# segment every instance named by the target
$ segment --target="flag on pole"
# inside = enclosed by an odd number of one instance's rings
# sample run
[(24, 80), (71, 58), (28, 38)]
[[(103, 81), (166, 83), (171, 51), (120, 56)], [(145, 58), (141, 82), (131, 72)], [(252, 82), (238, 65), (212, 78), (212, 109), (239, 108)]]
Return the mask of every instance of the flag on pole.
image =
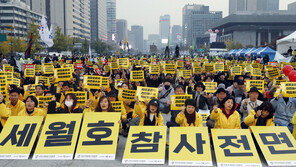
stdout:
[(52, 47), (54, 43), (53, 44), (52, 31), (51, 29), (50, 31), (47, 25), (47, 22), (44, 16), (42, 16), (42, 18), (39, 29), (39, 34), (42, 41), (47, 45), (49, 46), (47, 47)]
[(125, 36), (124, 48), (124, 52), (126, 50), (127, 42), (127, 37)]
[(89, 56), (93, 55), (92, 54), (91, 49), (91, 44), (89, 44)]
[(29, 42), (28, 47), (25, 53), (25, 57), (26, 59), (30, 58), (31, 53), (32, 41), (33, 37), (33, 33), (32, 32), (30, 38)]
[(195, 48), (195, 42), (193, 38), (192, 45), (192, 50), (196, 49)]

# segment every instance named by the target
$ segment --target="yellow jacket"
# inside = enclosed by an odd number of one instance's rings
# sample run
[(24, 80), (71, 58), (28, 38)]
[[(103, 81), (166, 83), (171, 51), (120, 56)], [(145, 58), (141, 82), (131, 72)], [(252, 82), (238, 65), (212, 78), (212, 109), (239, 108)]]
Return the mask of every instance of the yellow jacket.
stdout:
[(123, 103), (125, 109), (128, 115), (131, 111), (132, 113), (132, 118), (135, 118), (139, 116), (134, 112), (134, 109), (129, 107), (126, 103)]
[(23, 111), (19, 113), (18, 112), (18, 116), (44, 116), (44, 118), (47, 114), (46, 109), (38, 108), (34, 108), (34, 112), (30, 115), (28, 114), (26, 110)]
[(177, 116), (175, 120), (175, 122), (181, 126), (182, 127), (203, 127), (203, 123), (202, 116), (196, 112), (196, 114), (195, 125), (191, 124), (191, 125), (188, 124), (187, 119), (184, 113), (180, 112)]
[(232, 115), (231, 114), (227, 120), (227, 118), (225, 114), (223, 113), (221, 109), (218, 109), (218, 112), (212, 111), (211, 116), (210, 114), (210, 119), (215, 120), (215, 124), (214, 128), (217, 129), (239, 129), (241, 128), (240, 124), (241, 124), (240, 120), (240, 116), (238, 112), (236, 110)]
[[(146, 108), (147, 108), (145, 104), (143, 103), (138, 103), (140, 104), (135, 104), (134, 111), (140, 118), (140, 122), (139, 126), (144, 126), (145, 116), (147, 116), (147, 112)], [(163, 118), (160, 112), (158, 117), (155, 112), (155, 126), (164, 126), (163, 122), (164, 122)]]
[[(121, 119), (124, 123), (127, 119), (127, 116), (126, 111), (124, 108), (122, 111), (121, 109)], [(88, 112), (95, 112), (95, 109), (87, 108), (85, 109), (84, 109), (83, 113)]]
[(292, 134), (295, 139), (296, 139), (296, 113), (295, 113), (292, 119), (291, 123), (295, 125), (294, 126), (293, 133)]
[[(254, 118), (254, 117), (256, 114), (255, 110), (251, 110), (250, 114), (244, 119), (245, 124), (249, 126), (256, 126), (257, 120), (259, 120)], [(267, 120), (266, 125), (267, 126), (275, 126), (274, 121), (274, 120), (275, 119), (271, 118)]]
[(12, 105), (10, 101), (9, 100), (6, 104), (6, 108), (7, 107), (11, 109), (11, 116), (18, 116), (18, 112), (19, 113), (23, 111), (26, 111), (25, 103), (21, 102), (23, 101), (18, 100), (17, 104), (14, 106)]
[(11, 114), (11, 109), (7, 107), (3, 102), (1, 105), (0, 103), (0, 115), (1, 119), (0, 117), (3, 128), (5, 124), (7, 120), (7, 119)]

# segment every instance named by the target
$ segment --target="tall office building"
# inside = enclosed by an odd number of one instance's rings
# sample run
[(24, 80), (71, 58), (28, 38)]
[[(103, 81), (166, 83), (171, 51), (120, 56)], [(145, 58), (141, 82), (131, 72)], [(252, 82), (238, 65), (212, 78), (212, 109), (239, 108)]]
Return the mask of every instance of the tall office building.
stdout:
[(274, 12), (279, 11), (279, 0), (229, 0), (229, 14), (237, 14), (246, 12), (247, 13), (251, 13), (268, 12)]
[(185, 45), (191, 46), (193, 42), (197, 46), (200, 44), (204, 44), (203, 40), (201, 39), (206, 37), (206, 33), (212, 26), (214, 24), (221, 19), (222, 19), (222, 12), (220, 11), (217, 12), (209, 11), (209, 6), (200, 5), (196, 5), (196, 4), (191, 5), (187, 4), (183, 9), (183, 14), (182, 33), (183, 41)]
[(80, 38), (90, 40), (91, 35), (90, 32), (90, 0), (79, 0), (81, 1), (75, 0), (46, 0), (46, 12), (48, 20), (49, 25), (52, 25), (54, 29), (57, 26), (61, 27), (61, 28), (65, 35), (69, 35), (75, 38)]
[(296, 2), (295, 2), (288, 4), (288, 12), (294, 14), (296, 13)]
[(247, 9), (247, 0), (229, 0), (229, 15), (232, 14), (233, 14), (239, 11), (246, 11)]
[(172, 28), (171, 41), (171, 42), (173, 45), (180, 44), (182, 37), (182, 26), (178, 25), (174, 25)]
[[(30, 6), (26, 4), (26, 0), (1, 0), (0, 3), (0, 33), (7, 34), (11, 36), (13, 36), (27, 39), (27, 37), (29, 26), (32, 21), (34, 21), (34, 24), (39, 25), (41, 21), (42, 17), (42, 15), (36, 12), (30, 10)], [(15, 27), (12, 30), (11, 27), (11, 26)], [(7, 29), (11, 29), (11, 30), (7, 30)]]
[(131, 31), (134, 36), (134, 45), (133, 49), (137, 50), (141, 52), (143, 52), (143, 48), (144, 46), (143, 41), (144, 41), (143, 37), (144, 39), (143, 30), (143, 26), (135, 25), (133, 26), (131, 26)]
[(117, 42), (120, 43), (120, 41), (123, 46), (125, 39), (126, 37), (127, 39), (127, 32), (128, 34), (127, 25), (127, 21), (123, 19), (120, 19), (116, 20), (116, 26), (117, 38)]
[(107, 29), (108, 37), (108, 41), (115, 41), (116, 39), (116, 0), (107, 0)]
[(161, 45), (161, 39), (159, 34), (149, 34), (148, 37), (148, 43), (149, 45), (153, 45), (153, 44), (157, 46), (159, 48)]
[(45, 16), (46, 14), (46, 1), (44, 0), (26, 0), (27, 5), (29, 5), (31, 10), (35, 12), (40, 13), (40, 14)]
[(107, 41), (107, 19), (106, 4), (106, 0), (90, 0), (90, 5), (91, 23), (91, 39), (92, 41), (96, 41), (99, 39), (103, 41)]
[(162, 42), (166, 43), (168, 43), (164, 41), (167, 41), (170, 35), (170, 15), (163, 15), (165, 16), (160, 16), (159, 25), (159, 32)]

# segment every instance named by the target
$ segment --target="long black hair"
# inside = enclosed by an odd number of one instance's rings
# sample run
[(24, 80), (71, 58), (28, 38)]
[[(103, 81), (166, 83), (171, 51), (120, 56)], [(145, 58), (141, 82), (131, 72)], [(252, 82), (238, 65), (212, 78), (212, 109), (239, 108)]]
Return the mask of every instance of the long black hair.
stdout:
[(274, 113), (275, 111), (271, 103), (266, 101), (264, 102), (260, 105), (260, 106), (255, 109), (256, 113), (258, 110), (262, 110), (263, 111), (264, 110), (269, 112), (269, 115), (265, 118), (268, 119), (273, 118)]
[(159, 111), (160, 113), (159, 108), (159, 101), (156, 99), (151, 99), (148, 105), (147, 106), (146, 111), (147, 109), (147, 117), (151, 116), (150, 115), (150, 106), (153, 105), (155, 106), (155, 101), (157, 103), (157, 107), (156, 114), (158, 118), (159, 114)]

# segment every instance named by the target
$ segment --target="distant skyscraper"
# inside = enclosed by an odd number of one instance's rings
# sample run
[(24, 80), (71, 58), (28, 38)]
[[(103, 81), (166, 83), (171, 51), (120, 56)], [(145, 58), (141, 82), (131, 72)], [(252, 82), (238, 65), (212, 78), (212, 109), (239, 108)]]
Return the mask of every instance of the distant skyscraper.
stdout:
[(26, 2), (30, 7), (31, 10), (35, 12), (39, 13), (43, 15), (46, 15), (46, 1), (44, 0), (26, 0)]
[(116, 39), (116, 0), (107, 0), (107, 29), (108, 37), (108, 41), (115, 41)]
[(164, 40), (168, 40), (168, 39), (170, 35), (170, 15), (163, 15), (165, 16), (160, 16), (159, 25), (159, 31), (162, 42)]
[(236, 14), (241, 12), (248, 11), (248, 13), (265, 12), (271, 12), (278, 11), (279, 9), (279, 0), (229, 0), (229, 14)]
[(292, 2), (294, 3), (290, 3), (288, 6), (288, 12), (293, 13), (291, 14), (295, 14), (296, 12), (296, 2)]
[(179, 25), (174, 25), (172, 28), (171, 43), (175, 45), (180, 43), (182, 38), (182, 27)]
[(182, 32), (183, 41), (185, 45), (191, 46), (194, 41), (196, 46), (200, 44), (204, 44), (204, 43), (201, 39), (205, 37), (206, 37), (206, 33), (213, 25), (214, 24), (221, 19), (222, 19), (222, 13), (221, 11), (215, 12), (209, 11), (209, 6), (199, 5), (194, 4), (192, 5), (186, 5), (183, 9), (183, 15)]
[(143, 47), (144, 47), (143, 43), (144, 39), (142, 38), (144, 38), (143, 31), (143, 26), (135, 25), (133, 26), (131, 26), (131, 31), (134, 36), (134, 40), (135, 44), (134, 45), (136, 46), (133, 46), (133, 49), (137, 50), (141, 52), (143, 52)]
[(162, 46), (161, 45), (161, 39), (159, 34), (149, 34), (148, 37), (148, 43), (149, 45), (153, 45), (153, 44), (157, 46), (158, 47)]
[(117, 38), (117, 42), (119, 43), (121, 42), (123, 46), (125, 39), (126, 37), (127, 39), (127, 34), (128, 30), (127, 29), (127, 21), (123, 19), (119, 19), (117, 20), (116, 21), (116, 26)]
[(107, 19), (106, 4), (106, 0), (90, 0), (90, 5), (91, 23), (91, 40), (94, 41), (100, 39), (103, 41), (107, 41)]
[(90, 40), (91, 35), (90, 30), (90, 1), (88, 0), (73, 1), (69, 0), (46, 0), (46, 12), (48, 20), (49, 25), (53, 25), (54, 28), (58, 26), (61, 28), (65, 35), (69, 35), (75, 38), (78, 38)]
[(229, 14), (232, 14), (238, 11), (246, 11), (247, 9), (247, 0), (229, 0)]

